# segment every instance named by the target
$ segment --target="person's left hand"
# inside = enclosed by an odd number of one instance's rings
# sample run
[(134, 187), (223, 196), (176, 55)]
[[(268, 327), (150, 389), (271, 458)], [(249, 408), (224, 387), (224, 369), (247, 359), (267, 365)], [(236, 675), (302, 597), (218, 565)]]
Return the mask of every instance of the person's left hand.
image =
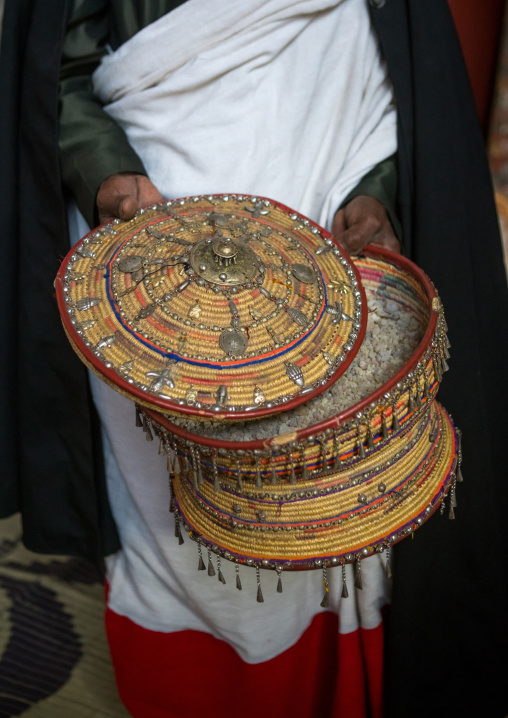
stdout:
[(396, 237), (384, 206), (380, 201), (373, 197), (365, 195), (360, 195), (352, 200), (344, 207), (338, 210), (335, 214), (332, 229), (332, 233), (349, 254), (357, 254), (368, 244), (374, 244), (395, 252), (400, 253), (401, 249), (400, 243)]

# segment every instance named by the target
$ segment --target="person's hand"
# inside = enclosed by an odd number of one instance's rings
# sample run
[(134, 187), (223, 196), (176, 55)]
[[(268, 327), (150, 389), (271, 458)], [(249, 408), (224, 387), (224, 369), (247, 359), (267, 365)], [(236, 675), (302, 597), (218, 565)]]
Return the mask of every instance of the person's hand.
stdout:
[(361, 195), (350, 201), (347, 205), (336, 212), (332, 227), (332, 233), (349, 254), (357, 254), (368, 244), (374, 244), (389, 250), (400, 253), (401, 249), (400, 244), (394, 232), (384, 206), (380, 201), (371, 196)]
[(139, 208), (164, 201), (161, 194), (152, 182), (144, 175), (129, 173), (122, 173), (113, 175), (102, 182), (98, 191), (96, 201), (100, 224), (118, 218), (125, 220), (131, 219)]

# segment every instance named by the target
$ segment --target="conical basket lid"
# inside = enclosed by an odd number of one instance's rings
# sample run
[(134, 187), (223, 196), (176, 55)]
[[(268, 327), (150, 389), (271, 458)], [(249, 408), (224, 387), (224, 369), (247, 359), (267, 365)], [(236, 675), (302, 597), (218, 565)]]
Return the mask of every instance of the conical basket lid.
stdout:
[(142, 404), (167, 413), (184, 413), (204, 418), (236, 420), (264, 416), (294, 407), (325, 390), (342, 375), (358, 351), (366, 328), (366, 302), (357, 271), (347, 255), (325, 230), (276, 202), (243, 195), (189, 197), (139, 211), (132, 221), (116, 221), (91, 232), (74, 247), (60, 268), (56, 288), (63, 322), (72, 344), (85, 363), (112, 386)]

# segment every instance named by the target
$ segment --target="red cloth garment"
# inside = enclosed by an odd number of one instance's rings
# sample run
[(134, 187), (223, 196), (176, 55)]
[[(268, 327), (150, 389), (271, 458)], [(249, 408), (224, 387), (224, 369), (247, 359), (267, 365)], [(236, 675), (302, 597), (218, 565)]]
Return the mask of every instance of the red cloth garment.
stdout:
[(263, 715), (283, 718), (382, 718), (383, 634), (383, 622), (375, 629), (360, 629), (344, 634), (338, 633), (338, 619), (336, 614), (327, 611), (317, 615), (302, 636), (292, 647), (270, 660), (256, 664), (245, 663), (227, 643), (205, 633), (192, 630), (165, 633), (147, 630), (108, 608), (106, 612), (106, 629), (121, 699), (134, 718), (222, 718), (226, 715), (240, 715), (244, 718), (258, 718)]

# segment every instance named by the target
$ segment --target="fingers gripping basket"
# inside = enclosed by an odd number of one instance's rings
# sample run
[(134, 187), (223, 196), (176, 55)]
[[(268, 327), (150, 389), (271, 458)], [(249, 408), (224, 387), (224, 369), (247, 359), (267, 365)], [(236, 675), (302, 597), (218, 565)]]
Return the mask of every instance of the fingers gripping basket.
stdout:
[[(172, 509), (179, 541), (184, 528), (199, 547), (240, 564), (276, 570), (323, 568), (326, 585), (326, 567), (357, 563), (357, 583), (361, 584), (360, 560), (376, 552), (386, 552), (389, 571), (389, 547), (422, 525), (451, 492), (449, 515), (454, 516), (456, 482), (461, 480), (459, 434), (435, 398), (449, 356), (443, 307), (430, 281), (412, 262), (388, 252), (371, 248), (352, 262), (325, 230), (275, 202), (245, 196), (232, 195), (182, 199), (142, 211), (131, 222), (110, 224), (90, 234), (67, 256), (56, 282), (63, 323), (78, 354), (101, 378), (136, 401), (136, 421), (149, 438), (159, 437), (159, 451), (168, 455)], [(400, 306), (423, 326), (421, 341), (398, 371), (365, 397), (337, 413), (332, 404), (324, 420), (315, 421), (314, 407), (329, 406), (328, 395), (341, 389), (344, 374), (362, 345), (367, 327), (367, 296)], [(279, 434), (273, 419), (298, 414), (292, 429)], [(250, 439), (250, 427), (266, 432), (263, 438)], [(238, 421), (244, 434), (238, 438)]]

